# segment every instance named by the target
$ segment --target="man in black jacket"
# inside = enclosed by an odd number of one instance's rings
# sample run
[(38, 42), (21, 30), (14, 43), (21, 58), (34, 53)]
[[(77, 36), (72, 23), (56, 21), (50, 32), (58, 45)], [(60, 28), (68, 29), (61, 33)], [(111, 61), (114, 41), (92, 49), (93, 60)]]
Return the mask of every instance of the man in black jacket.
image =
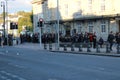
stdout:
[(116, 34), (116, 40), (117, 44), (120, 44), (120, 32)]
[(108, 36), (107, 42), (108, 41), (110, 45), (110, 49), (112, 52), (112, 48), (114, 41), (115, 36), (114, 35), (112, 31), (111, 31), (109, 35)]

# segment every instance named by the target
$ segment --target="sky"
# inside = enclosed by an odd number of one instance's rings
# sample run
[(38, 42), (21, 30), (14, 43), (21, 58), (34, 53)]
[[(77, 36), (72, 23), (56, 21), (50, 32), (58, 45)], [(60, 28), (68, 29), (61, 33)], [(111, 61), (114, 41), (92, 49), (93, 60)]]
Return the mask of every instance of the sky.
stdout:
[[(31, 1), (33, 0), (7, 0), (8, 2), (8, 13), (14, 13), (20, 11), (24, 11), (28, 12), (32, 10), (32, 6)], [(2, 7), (0, 7), (0, 14), (2, 11)], [(0, 1), (4, 1), (5, 0), (0, 0)], [(0, 4), (1, 4), (1, 3), (0, 2)]]

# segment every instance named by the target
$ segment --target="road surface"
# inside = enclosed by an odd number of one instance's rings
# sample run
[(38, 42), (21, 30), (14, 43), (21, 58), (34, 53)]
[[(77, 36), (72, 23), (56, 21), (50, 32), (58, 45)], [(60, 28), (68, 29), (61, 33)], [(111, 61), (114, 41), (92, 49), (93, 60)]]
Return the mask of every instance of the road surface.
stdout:
[(0, 80), (120, 80), (120, 58), (118, 57), (96, 56), (94, 55), (92, 55), (74, 54), (64, 53), (51, 52), (43, 50), (36, 49), (22, 48), (11, 46), (12, 47), (7, 46), (3, 48), (0, 48)]

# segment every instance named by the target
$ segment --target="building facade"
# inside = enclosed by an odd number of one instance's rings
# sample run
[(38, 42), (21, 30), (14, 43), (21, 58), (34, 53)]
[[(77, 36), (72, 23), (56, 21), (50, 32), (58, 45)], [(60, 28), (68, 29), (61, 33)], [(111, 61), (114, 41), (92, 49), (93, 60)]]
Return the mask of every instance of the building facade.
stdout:
[[(66, 36), (70, 36), (74, 34), (74, 33), (78, 33), (78, 34), (82, 32), (82, 33), (89, 32), (91, 33), (96, 32), (96, 34), (98, 37), (102, 37), (106, 40), (108, 35), (110, 31), (116, 32), (120, 32), (120, 6), (119, 4), (120, 0), (68, 0), (70, 1), (62, 0), (34, 0), (32, 1), (33, 7), (33, 11), (34, 19), (33, 17), (34, 25), (33, 23), (34, 28), (34, 32), (39, 32), (39, 27), (37, 27), (37, 23), (41, 17), (44, 21), (44, 26), (42, 29), (44, 34), (45, 33), (56, 33), (57, 25), (57, 17), (59, 14), (59, 32), (63, 34), (62, 35)], [(58, 5), (57, 6), (57, 1), (59, 1)], [(57, 11), (58, 8), (58, 13)]]
[[(16, 14), (8, 14), (12, 16), (5, 17), (5, 35), (7, 36), (9, 34), (14, 34), (14, 36), (18, 36), (18, 29), (11, 30), (10, 27), (10, 23), (13, 22), (18, 23), (18, 22), (19, 17), (22, 17)], [(3, 23), (4, 22), (0, 23), (0, 33), (4, 34), (4, 30)], [(0, 19), (3, 19), (3, 17), (0, 17)]]

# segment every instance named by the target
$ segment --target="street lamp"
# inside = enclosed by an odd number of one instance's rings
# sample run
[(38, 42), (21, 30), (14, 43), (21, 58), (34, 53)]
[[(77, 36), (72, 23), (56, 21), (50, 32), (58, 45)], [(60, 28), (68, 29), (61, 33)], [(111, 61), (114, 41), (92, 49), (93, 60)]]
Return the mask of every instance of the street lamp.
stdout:
[(7, 1), (9, 0), (5, 0), (6, 2), (6, 23), (7, 29), (6, 27), (7, 31), (7, 46), (8, 44), (8, 2)]
[(3, 6), (3, 25), (4, 31), (3, 29), (4, 35), (4, 40), (5, 38), (5, 34), (6, 36), (5, 29), (5, 4), (2, 0), (1, 5), (2, 8)]
[[(56, 42), (56, 47), (55, 47), (58, 51), (59, 49), (59, 0), (57, 0), (57, 5), (56, 10), (57, 8), (56, 16), (57, 26), (56, 30), (57, 28), (56, 32), (57, 30), (57, 37), (56, 35), (57, 41), (56, 39), (57, 44)], [(42, 1), (46, 1), (48, 0), (44, 0)]]
[(57, 37), (58, 35), (57, 40), (58, 38), (57, 43), (57, 48), (59, 51), (59, 0), (57, 0)]
[(10, 0), (4, 0), (6, 4), (6, 28), (7, 40), (7, 45), (8, 43), (8, 33), (9, 35), (8, 29), (9, 31), (8, 22), (8, 1)]

